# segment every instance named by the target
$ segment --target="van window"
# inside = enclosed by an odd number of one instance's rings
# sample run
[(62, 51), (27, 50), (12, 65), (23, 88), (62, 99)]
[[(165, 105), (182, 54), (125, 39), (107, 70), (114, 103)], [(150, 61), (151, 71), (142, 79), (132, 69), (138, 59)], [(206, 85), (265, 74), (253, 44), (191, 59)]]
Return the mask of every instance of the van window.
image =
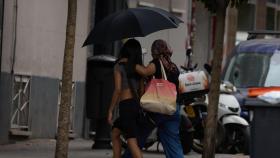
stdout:
[(257, 52), (259, 53), (251, 52), (243, 52), (236, 54), (230, 61), (229, 65), (226, 71), (224, 79), (225, 81), (229, 81), (239, 88), (257, 87), (270, 86), (280, 86), (280, 77), (279, 73), (280, 67), (279, 61), (280, 63), (280, 54), (279, 52), (271, 53), (263, 53)]
[(280, 71), (280, 53), (278, 52), (276, 53), (274, 53), (271, 57), (269, 68), (268, 75), (267, 73), (267, 78), (266, 78), (264, 86), (268, 87), (273, 86), (280, 86), (280, 73), (279, 75)]

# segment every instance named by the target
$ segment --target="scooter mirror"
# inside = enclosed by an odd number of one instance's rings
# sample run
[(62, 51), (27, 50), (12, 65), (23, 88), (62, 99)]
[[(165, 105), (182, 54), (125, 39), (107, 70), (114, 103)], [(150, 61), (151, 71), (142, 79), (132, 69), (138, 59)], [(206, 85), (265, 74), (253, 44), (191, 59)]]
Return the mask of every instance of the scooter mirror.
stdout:
[(228, 81), (224, 81), (221, 83), (220, 90), (221, 92), (230, 93), (236, 92), (237, 91), (236, 87), (230, 82)]

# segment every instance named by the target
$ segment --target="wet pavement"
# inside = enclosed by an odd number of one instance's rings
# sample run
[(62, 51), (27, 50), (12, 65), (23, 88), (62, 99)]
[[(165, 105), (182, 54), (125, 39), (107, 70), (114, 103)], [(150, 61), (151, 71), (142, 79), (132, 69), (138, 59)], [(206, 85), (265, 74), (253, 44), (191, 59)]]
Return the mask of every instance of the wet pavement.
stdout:
[[(32, 139), (34, 140), (22, 141), (5, 145), (0, 145), (0, 158), (54, 158), (55, 146), (55, 139)], [(93, 142), (92, 140), (79, 139), (75, 139), (70, 141), (69, 146), (69, 158), (112, 158), (112, 150), (108, 149), (91, 149)], [(162, 148), (160, 148), (160, 152), (157, 152), (155, 147), (153, 145), (148, 151), (144, 151), (143, 156), (145, 158), (163, 158), (165, 157), (162, 151)], [(245, 156), (241, 154), (232, 155), (226, 154), (216, 154), (215, 158), (249, 158), (249, 156)], [(190, 152), (189, 154), (185, 155), (185, 158), (201, 158), (201, 155), (194, 152)]]

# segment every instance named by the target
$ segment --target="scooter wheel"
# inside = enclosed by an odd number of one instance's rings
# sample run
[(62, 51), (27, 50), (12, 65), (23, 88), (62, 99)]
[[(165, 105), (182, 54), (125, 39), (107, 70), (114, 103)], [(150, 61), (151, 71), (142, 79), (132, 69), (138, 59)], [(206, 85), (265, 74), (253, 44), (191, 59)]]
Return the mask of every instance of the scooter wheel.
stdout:
[(223, 146), (224, 146), (224, 149), (225, 153), (235, 154), (238, 153), (249, 154), (249, 148), (250, 130), (249, 126), (232, 125), (230, 126), (226, 126), (226, 139)]
[(192, 149), (197, 153), (198, 153), (202, 154), (203, 152), (203, 147), (202, 140), (194, 139), (192, 145)]

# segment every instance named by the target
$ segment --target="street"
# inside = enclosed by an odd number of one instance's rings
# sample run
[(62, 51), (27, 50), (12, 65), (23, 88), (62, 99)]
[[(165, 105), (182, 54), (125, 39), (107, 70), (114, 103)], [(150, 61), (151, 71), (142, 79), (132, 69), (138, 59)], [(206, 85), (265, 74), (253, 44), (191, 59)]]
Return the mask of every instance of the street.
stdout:
[[(31, 140), (13, 143), (6, 145), (0, 145), (0, 158), (54, 158), (55, 146), (55, 139), (35, 139)], [(69, 146), (69, 158), (112, 158), (112, 150), (92, 150), (91, 147), (94, 141), (89, 140), (79, 139), (75, 139), (70, 141)], [(150, 158), (160, 158), (165, 157), (163, 152), (156, 152), (153, 147), (149, 151), (145, 151), (143, 157)], [(249, 158), (249, 156), (245, 156), (241, 154), (234, 155), (224, 154), (216, 154), (216, 158)], [(202, 155), (192, 152), (184, 156), (187, 158), (200, 158)]]

